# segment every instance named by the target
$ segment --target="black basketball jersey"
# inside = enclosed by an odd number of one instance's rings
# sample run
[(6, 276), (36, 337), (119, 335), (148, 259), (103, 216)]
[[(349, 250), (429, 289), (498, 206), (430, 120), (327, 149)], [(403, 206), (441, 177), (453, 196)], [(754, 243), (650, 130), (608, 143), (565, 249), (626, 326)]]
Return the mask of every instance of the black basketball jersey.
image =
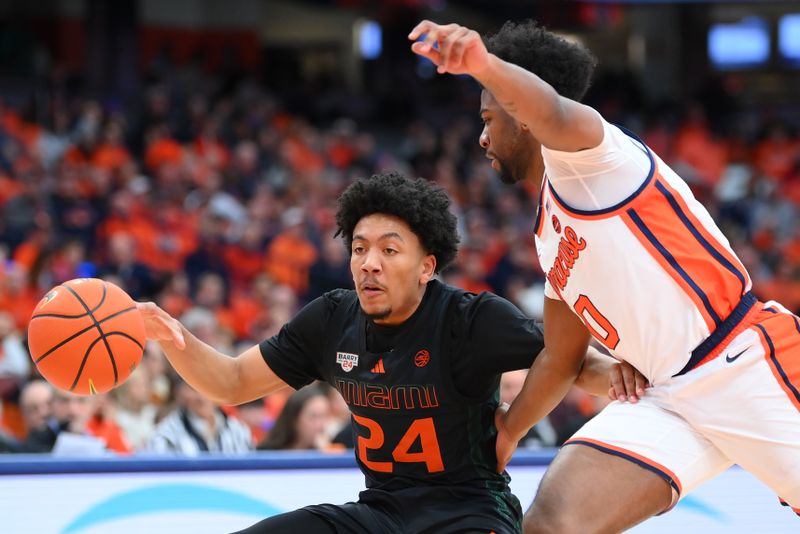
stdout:
[(467, 398), (456, 390), (450, 367), (452, 360), (466, 341), (465, 332), (459, 332), (454, 315), (463, 291), (434, 281), (430, 283), (422, 304), (405, 323), (391, 350), (381, 353), (371, 353), (367, 348), (368, 319), (361, 310), (355, 291), (342, 292), (341, 299), (326, 328), (322, 364), (319, 370), (323, 379), (338, 389), (350, 408), (357, 460), (366, 477), (367, 487), (393, 490), (422, 485), (465, 485), (499, 491), (507, 490), (508, 477), (496, 473), (494, 412), (498, 404), (497, 392), (485, 398)]

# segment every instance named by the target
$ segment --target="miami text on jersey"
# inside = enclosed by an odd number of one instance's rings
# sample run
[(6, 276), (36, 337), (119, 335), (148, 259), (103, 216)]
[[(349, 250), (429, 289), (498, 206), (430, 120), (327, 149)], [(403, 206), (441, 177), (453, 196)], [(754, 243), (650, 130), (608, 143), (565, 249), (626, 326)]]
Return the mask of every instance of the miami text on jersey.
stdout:
[(552, 266), (549, 271), (547, 277), (550, 284), (560, 292), (564, 290), (572, 269), (579, 257), (580, 251), (586, 248), (587, 244), (585, 239), (578, 237), (574, 229), (570, 226), (566, 226), (564, 230), (564, 234), (561, 238), (558, 245), (558, 251)]
[(435, 385), (389, 385), (366, 383), (344, 378), (335, 378), (335, 385), (348, 405), (360, 406), (381, 409), (387, 409), (396, 410), (405, 409), (409, 410), (419, 408), (434, 408), (439, 406)]

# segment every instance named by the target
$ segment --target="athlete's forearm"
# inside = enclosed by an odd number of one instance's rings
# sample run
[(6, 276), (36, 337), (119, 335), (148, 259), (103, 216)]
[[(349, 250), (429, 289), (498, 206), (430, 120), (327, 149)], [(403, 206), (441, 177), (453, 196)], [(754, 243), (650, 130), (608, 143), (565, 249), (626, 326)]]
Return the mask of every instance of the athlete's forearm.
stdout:
[(614, 358), (601, 353), (595, 348), (590, 346), (587, 350), (587, 353), (581, 370), (575, 382), (576, 385), (591, 395), (603, 397), (607, 396), (610, 384), (610, 375), (614, 366), (618, 363)]
[(569, 367), (545, 350), (537, 359), (529, 372), (522, 389), (510, 407), (505, 422), (506, 430), (512, 438), (517, 440), (524, 436), (530, 428), (554, 409), (567, 393), (577, 377), (580, 369), (580, 365)]
[(544, 309), (544, 328), (545, 350), (537, 357), (527, 377), (522, 390), (510, 407), (505, 423), (506, 429), (512, 438), (519, 439), (537, 422), (550, 412), (564, 397), (574, 383), (581, 370), (589, 344), (589, 332), (580, 320), (563, 301), (545, 298)]
[(235, 403), (239, 372), (237, 358), (224, 355), (199, 339), (181, 325), (186, 347), (182, 350), (176, 347), (172, 341), (159, 341), (160, 345), (170, 363), (182, 378), (197, 391), (220, 404), (231, 404)]
[(535, 134), (539, 131), (546, 129), (549, 124), (557, 124), (563, 121), (564, 109), (560, 102), (561, 98), (550, 84), (528, 71), (511, 63), (506, 62), (490, 53), (487, 67), (472, 75), (484, 88), (488, 90), (499, 104), (510, 114), (519, 121), (525, 123)]
[(488, 90), (499, 104), (518, 121), (524, 124), (541, 144), (551, 149), (567, 151), (575, 151), (593, 147), (599, 144), (603, 137), (603, 126), (598, 114), (582, 104), (559, 95), (553, 87), (536, 75), (524, 69), (490, 54), (488, 64), (483, 70), (472, 74), (475, 79)]

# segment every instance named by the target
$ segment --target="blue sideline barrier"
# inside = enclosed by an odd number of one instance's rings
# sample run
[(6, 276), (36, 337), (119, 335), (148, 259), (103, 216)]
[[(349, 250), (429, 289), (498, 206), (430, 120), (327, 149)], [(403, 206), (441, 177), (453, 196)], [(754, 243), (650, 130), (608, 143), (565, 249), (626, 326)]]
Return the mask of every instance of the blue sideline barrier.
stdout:
[[(124, 457), (116, 456), (85, 458), (58, 458), (48, 455), (30, 454), (0, 455), (0, 475), (72, 474), (85, 473), (175, 472), (194, 471), (220, 471), (357, 468), (353, 451), (344, 451), (340, 453), (322, 453), (310, 451), (260, 451), (241, 456), (225, 456), (213, 455), (196, 457), (158, 456), (141, 455)], [(511, 466), (545, 466), (549, 464), (556, 451), (549, 449), (541, 451), (518, 451), (511, 461)]]
[[(0, 455), (0, 534), (126, 534), (130, 533), (209, 534), (239, 530), (269, 516), (316, 503), (342, 503), (355, 500), (364, 486), (364, 477), (357, 468), (353, 452), (329, 453), (272, 451), (232, 457), (212, 456), (193, 457), (155, 456), (70, 458), (45, 455)], [(630, 531), (635, 534), (749, 534), (754, 532), (776, 534), (800, 532), (800, 519), (788, 509), (780, 507), (772, 492), (741, 469), (734, 467), (684, 497), (670, 513), (651, 519)], [(519, 450), (508, 468), (512, 478), (511, 487), (525, 508), (531, 502), (539, 482), (554, 455), (554, 450), (531, 451)]]

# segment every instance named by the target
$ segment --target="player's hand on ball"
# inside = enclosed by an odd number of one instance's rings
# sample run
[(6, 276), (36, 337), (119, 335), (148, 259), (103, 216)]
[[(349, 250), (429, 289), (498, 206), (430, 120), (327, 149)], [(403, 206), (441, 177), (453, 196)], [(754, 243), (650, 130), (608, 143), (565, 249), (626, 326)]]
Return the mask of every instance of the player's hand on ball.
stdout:
[(507, 464), (511, 458), (518, 444), (518, 440), (514, 440), (508, 432), (505, 422), (509, 405), (504, 402), (497, 407), (495, 414), (495, 423), (497, 430), (496, 450), (497, 462), (497, 473), (503, 473)]
[(646, 388), (651, 387), (651, 385), (645, 376), (640, 373), (637, 369), (627, 362), (618, 362), (612, 368), (610, 372), (610, 384), (608, 395), (610, 399), (622, 402), (627, 402), (636, 403), (644, 394)]
[(159, 307), (154, 302), (148, 302), (144, 303), (137, 303), (137, 307), (144, 321), (147, 339), (154, 341), (170, 341), (179, 349), (183, 350), (186, 346), (181, 326), (179, 322)]
[(475, 31), (456, 24), (440, 25), (424, 19), (410, 32), (408, 39), (415, 41), (424, 35), (422, 40), (412, 44), (411, 48), (413, 52), (430, 60), (437, 65), (437, 73), (466, 74), (474, 75), (485, 69), (489, 62), (489, 55), (480, 35)]

